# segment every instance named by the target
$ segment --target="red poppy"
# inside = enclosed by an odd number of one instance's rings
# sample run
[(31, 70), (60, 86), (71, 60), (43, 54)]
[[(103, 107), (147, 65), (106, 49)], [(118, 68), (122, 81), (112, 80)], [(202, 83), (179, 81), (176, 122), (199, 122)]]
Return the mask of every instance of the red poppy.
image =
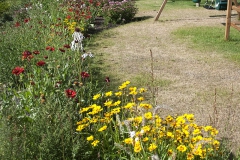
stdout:
[(12, 74), (18, 75), (24, 72), (24, 68), (22, 67), (17, 67), (19, 66), (15, 67), (12, 71)]
[(70, 48), (70, 45), (66, 44), (65, 43), (64, 48)]
[(38, 66), (42, 66), (46, 64), (44, 61), (39, 61), (39, 63), (38, 61), (36, 65)]
[(84, 78), (88, 78), (90, 75), (86, 72), (81, 72), (81, 77)]
[(65, 89), (65, 92), (68, 98), (74, 98), (76, 96), (76, 92), (75, 91), (71, 89), (67, 89), (66, 91)]
[(65, 52), (65, 50), (61, 48), (58, 49), (62, 52)]
[(15, 27), (17, 27), (21, 26), (19, 22), (16, 22), (15, 25)]
[(25, 50), (22, 54), (22, 60), (26, 59), (30, 60), (34, 57), (33, 56), (31, 52), (26, 50), (26, 52)]
[(36, 54), (40, 54), (40, 51), (36, 51), (38, 50), (34, 51), (33, 50), (33, 54), (38, 55)]
[(93, 0), (89, 0), (89, 3), (93, 3)]

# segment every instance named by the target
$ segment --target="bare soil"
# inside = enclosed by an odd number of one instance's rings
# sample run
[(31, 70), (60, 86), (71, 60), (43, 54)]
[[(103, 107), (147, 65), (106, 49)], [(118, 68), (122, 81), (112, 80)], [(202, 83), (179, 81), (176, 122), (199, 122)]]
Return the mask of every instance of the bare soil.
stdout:
[[(109, 35), (104, 38), (104, 40), (96, 52), (105, 54), (105, 60), (109, 65), (109, 71), (117, 76), (115, 79), (129, 80), (141, 74), (143, 79), (151, 75), (151, 64), (150, 49), (153, 54), (154, 67), (153, 70), (155, 80), (162, 79), (172, 82), (164, 87), (159, 87), (156, 93), (157, 105), (164, 106), (161, 112), (162, 116), (169, 114), (175, 115), (176, 114), (191, 113), (195, 114), (197, 122), (204, 125), (210, 124), (216, 126), (220, 131), (220, 136), (228, 139), (234, 147), (240, 147), (240, 137), (238, 125), (240, 121), (240, 117), (238, 113), (240, 109), (240, 69), (239, 65), (225, 58), (214, 50), (206, 49), (202, 45), (203, 52), (190, 47), (187, 41), (175, 39), (171, 33), (181, 27), (198, 26), (213, 26), (226, 28), (223, 24), (226, 20), (226, 11), (212, 10), (208, 10), (202, 7), (191, 8), (193, 9), (169, 10), (164, 9), (158, 21), (154, 22), (157, 11), (139, 12), (136, 17), (149, 17), (148, 19), (124, 25), (108, 30)], [(224, 39), (224, 32), (221, 37)]]

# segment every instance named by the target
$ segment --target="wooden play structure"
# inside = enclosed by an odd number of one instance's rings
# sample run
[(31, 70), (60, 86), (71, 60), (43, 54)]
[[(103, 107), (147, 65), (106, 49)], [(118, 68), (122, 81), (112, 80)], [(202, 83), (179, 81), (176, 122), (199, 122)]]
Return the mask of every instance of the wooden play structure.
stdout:
[(226, 23), (225, 34), (225, 39), (227, 40), (229, 39), (230, 27), (232, 27), (238, 30), (239, 32), (240, 30), (240, 22), (232, 22), (231, 18), (232, 10), (236, 11), (238, 14), (238, 21), (240, 17), (240, 6), (238, 4), (237, 0), (228, 0), (227, 7)]

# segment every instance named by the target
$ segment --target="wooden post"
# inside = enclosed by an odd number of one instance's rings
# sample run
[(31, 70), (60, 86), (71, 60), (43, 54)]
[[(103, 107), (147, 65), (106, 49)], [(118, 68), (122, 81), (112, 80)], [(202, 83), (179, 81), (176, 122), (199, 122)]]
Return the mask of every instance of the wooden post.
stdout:
[(155, 19), (156, 22), (158, 20), (160, 15), (164, 8), (167, 2), (167, 0), (164, 0), (161, 6)]
[(228, 40), (229, 38), (230, 29), (231, 23), (231, 19), (232, 5), (232, 0), (228, 0), (227, 7), (226, 23), (225, 32), (225, 40)]

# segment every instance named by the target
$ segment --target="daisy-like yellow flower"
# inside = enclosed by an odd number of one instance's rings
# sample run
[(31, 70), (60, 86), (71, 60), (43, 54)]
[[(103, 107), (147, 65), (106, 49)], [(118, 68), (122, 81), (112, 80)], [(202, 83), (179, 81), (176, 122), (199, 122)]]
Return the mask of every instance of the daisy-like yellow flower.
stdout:
[(117, 93), (116, 91), (115, 96), (119, 96), (118, 97), (122, 95), (122, 92), (120, 91), (118, 92)]
[(141, 93), (146, 92), (146, 89), (144, 88), (140, 88), (139, 91)]
[(145, 139), (144, 137), (142, 141), (145, 142), (149, 140), (148, 136), (147, 138), (146, 136)]
[(148, 112), (144, 114), (144, 117), (149, 120), (152, 119), (152, 113), (150, 112)]
[(138, 153), (142, 150), (141, 145), (139, 141), (136, 141), (134, 145), (134, 152)]
[(167, 137), (170, 138), (174, 138), (174, 136), (172, 132), (167, 132)]
[(194, 159), (194, 155), (192, 153), (188, 153), (187, 156), (187, 160), (193, 160)]
[(113, 106), (117, 106), (120, 105), (121, 101), (119, 100), (115, 102), (114, 101)]
[(123, 142), (127, 144), (132, 144), (133, 143), (133, 139), (131, 138), (126, 138), (126, 140), (125, 138)]
[(131, 109), (134, 105), (135, 107), (135, 103), (130, 103), (132, 102), (129, 103), (123, 107), (126, 109)]
[(105, 95), (107, 97), (108, 97), (112, 96), (112, 91), (108, 91), (110, 92), (106, 92)]
[(96, 140), (92, 142), (91, 145), (95, 147), (96, 146), (98, 145), (99, 141), (100, 140)]
[(216, 136), (218, 134), (218, 130), (216, 128), (212, 128), (211, 132), (210, 132), (212, 136)]
[(151, 144), (150, 145), (148, 149), (150, 152), (151, 152), (157, 148), (157, 145), (153, 143)]
[(143, 101), (144, 99), (144, 97), (138, 97), (137, 100), (139, 101)]
[(144, 132), (145, 134), (145, 132), (149, 132), (151, 129), (150, 125), (146, 125), (148, 126), (143, 126), (142, 129)]
[(185, 152), (187, 149), (188, 148), (184, 145), (179, 145), (177, 148), (177, 150), (181, 152)]
[(192, 114), (184, 114), (184, 115), (188, 121), (192, 123), (194, 120), (194, 115)]
[(116, 114), (120, 112), (121, 108), (119, 107), (115, 108), (111, 111), (111, 113)]
[(142, 116), (137, 116), (139, 117), (135, 117), (134, 120), (136, 123), (140, 124), (142, 121)]
[(101, 94), (97, 94), (93, 96), (93, 100), (96, 100), (101, 97)]
[(92, 141), (94, 138), (92, 135), (88, 137), (87, 136), (87, 141)]
[(104, 104), (104, 106), (109, 107), (113, 106), (112, 105), (112, 101), (110, 99), (108, 102), (107, 100)]
[(146, 109), (151, 109), (152, 107), (152, 105), (144, 103), (142, 103), (141, 102), (140, 107), (142, 107)]
[(106, 124), (105, 126), (102, 127), (97, 131), (101, 132), (107, 129), (107, 128)]
[(193, 134), (194, 135), (201, 134), (201, 130), (199, 129), (194, 129)]
[(170, 157), (173, 153), (173, 150), (171, 149), (170, 148), (167, 152)]

